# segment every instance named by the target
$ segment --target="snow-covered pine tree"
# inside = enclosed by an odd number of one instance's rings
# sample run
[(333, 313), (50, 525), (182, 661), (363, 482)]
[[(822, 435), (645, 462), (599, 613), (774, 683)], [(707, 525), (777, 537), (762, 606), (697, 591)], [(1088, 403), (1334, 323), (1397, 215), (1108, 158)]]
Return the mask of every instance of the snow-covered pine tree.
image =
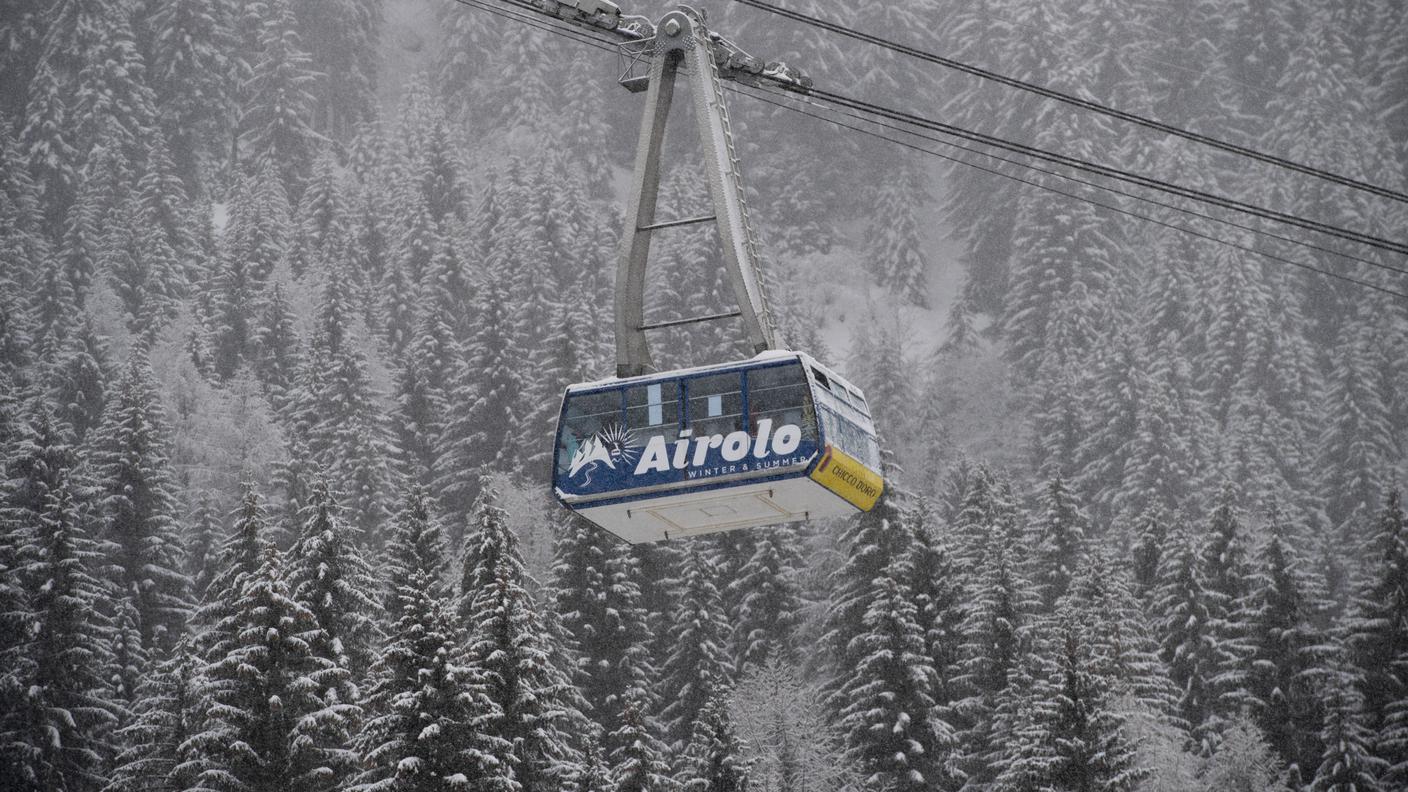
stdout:
[(101, 537), (106, 555), (113, 567), (113, 585), (125, 596), (133, 597), (144, 646), (169, 650), (183, 632), (192, 603), (189, 578), (184, 574), (183, 554), (176, 516), (175, 487), (168, 458), (169, 430), (157, 395), (150, 366), (141, 353), (134, 353), (122, 378), (108, 402), (103, 421), (95, 435), (91, 460), (101, 500)]
[(553, 662), (550, 640), (529, 589), (534, 582), (528, 577), (515, 534), (508, 525), (508, 514), (495, 503), (497, 494), (489, 487), (482, 493), (466, 543), (459, 595), (459, 616), (468, 633), (468, 657), (496, 713), (482, 728), (508, 747), (503, 757), (515, 781), (524, 790), (562, 788), (569, 778), (572, 749), (567, 731), (570, 716), (566, 709), (569, 682)]
[[(149, 671), (150, 655), (143, 646), (137, 623), (138, 615), (130, 597), (120, 597), (110, 608), (114, 615), (110, 618), (112, 636), (104, 671), (106, 685), (105, 698), (111, 703), (117, 719), (113, 726), (115, 732), (119, 732), (132, 723), (133, 706), (137, 701), (139, 683)], [(114, 753), (128, 746), (118, 739), (113, 739), (112, 749)], [(105, 767), (110, 768), (113, 763), (113, 756), (105, 756)]]
[(450, 406), (439, 434), (437, 461), (438, 477), (435, 483), (451, 525), (464, 525), (477, 495), (479, 477), (495, 469), (508, 469), (516, 453), (507, 443), (522, 387), (515, 357), (510, 344), (509, 299), (500, 279), (494, 278), (481, 289), (467, 342), (455, 362), (445, 402)]
[(291, 405), (300, 424), (307, 426), (307, 443), (313, 459), (322, 467), (332, 488), (342, 496), (349, 511), (349, 519), (361, 540), (373, 548), (379, 544), (381, 527), (389, 515), (394, 475), (389, 467), (393, 444), (378, 395), (370, 379), (368, 360), (353, 331), (346, 273), (334, 273), (328, 283), (312, 350), (305, 365), (305, 374)]
[(1286, 518), (1274, 511), (1268, 515), (1267, 538), (1257, 552), (1248, 600), (1242, 607), (1246, 620), (1244, 642), (1247, 650), (1244, 701), (1253, 720), (1292, 774), (1292, 778), (1311, 779), (1322, 751), (1318, 738), (1323, 719), (1320, 690), (1325, 674), (1324, 668), (1332, 650), (1317, 625), (1322, 622), (1317, 604), (1320, 592), (1297, 547), (1301, 544)]
[(1201, 550), (1206, 586), (1210, 635), (1215, 644), (1218, 658), (1213, 681), (1213, 697), (1210, 701), (1213, 713), (1221, 719), (1229, 718), (1238, 710), (1237, 699), (1246, 684), (1246, 657), (1249, 650), (1246, 641), (1248, 615), (1243, 609), (1250, 591), (1253, 570), (1247, 552), (1241, 515), (1235, 504), (1234, 489), (1230, 483), (1224, 485), (1208, 524)]
[[(1286, 792), (1289, 780), (1283, 764), (1258, 727), (1242, 715), (1230, 718), (1223, 728), (1217, 753), (1202, 760), (1199, 773), (1204, 788), (1210, 790), (1232, 789), (1265, 792)], [(1299, 789), (1305, 788), (1297, 782), (1290, 788)]]
[(75, 329), (48, 375), (51, 402), (55, 410), (56, 418), (67, 427), (75, 442), (82, 443), (87, 441), (90, 431), (100, 424), (108, 387), (110, 363), (106, 338), (97, 333), (90, 318), (84, 317)]
[(718, 570), (705, 550), (695, 541), (684, 548), (680, 562), (676, 604), (669, 620), (668, 635), (669, 655), (664, 659), (658, 684), (661, 691), (667, 691), (666, 704), (660, 714), (665, 742), (677, 754), (683, 752), (689, 741), (695, 724), (716, 686), (727, 687), (731, 678), (730, 663), (724, 647), (729, 631), (724, 618), (721, 596), (714, 582)]
[(210, 580), (202, 592), (201, 603), (191, 620), (196, 626), (192, 640), (193, 651), (202, 662), (210, 662), (227, 654), (232, 648), (237, 635), (224, 631), (235, 623), (230, 621), (237, 603), (249, 579), (259, 571), (266, 548), (273, 545), (267, 533), (266, 517), (253, 483), (245, 483), (240, 507), (236, 510), (234, 523), (222, 541), (214, 561)]
[(157, 109), (177, 170), (189, 189), (201, 183), (200, 164), (209, 158), (222, 152), (225, 128), (233, 113), (233, 102), (240, 65), (235, 53), (234, 8), (219, 0), (174, 0), (153, 5), (146, 23), (150, 40), (149, 69), (150, 81), (157, 98)]
[(213, 658), (201, 671), (199, 684), (206, 707), (200, 731), (188, 741), (202, 762), (197, 788), (222, 791), (286, 790), (290, 792), (331, 792), (348, 776), (356, 760), (347, 746), (347, 726), (356, 716), (357, 705), (328, 696), (326, 692), (345, 686), (348, 671), (313, 651), (323, 636), (314, 614), (292, 597), (284, 574), (282, 555), (272, 545), (265, 547), (258, 570), (247, 579), (233, 609), (217, 628), (233, 638), (225, 654)]
[(610, 755), (611, 762), (610, 785), (612, 792), (674, 792), (679, 788), (671, 773), (668, 750), (652, 732), (650, 720), (645, 713), (650, 701), (642, 688), (634, 688), (625, 694), (620, 713), (613, 720), (620, 724), (606, 739), (614, 747)]
[(196, 733), (201, 713), (195, 681), (200, 665), (184, 637), (143, 679), (137, 690), (132, 723), (115, 735), (125, 747), (115, 759), (111, 780), (104, 788), (104, 792), (184, 792), (195, 787), (200, 769), (199, 757), (191, 752), (186, 741)]
[(1049, 611), (1068, 589), (1076, 569), (1084, 559), (1087, 519), (1064, 480), (1058, 477), (1049, 481), (1043, 488), (1039, 498), (1039, 512), (1034, 525), (1034, 581), (1040, 588), (1045, 606)]
[(512, 783), (509, 756), (512, 746), (492, 734), (493, 724), (503, 715), (487, 694), (485, 681), (466, 658), (462, 631), (453, 623), (451, 597), (443, 581), (446, 563), (440, 525), (432, 516), (424, 488), (412, 489), (397, 517), (394, 534), (387, 546), (389, 554), (386, 612), (390, 617), (389, 642), (372, 669), (372, 685), (363, 703), (367, 716), (356, 743), (364, 768), (350, 789), (360, 792), (407, 792), (465, 788), (490, 792), (510, 792), (521, 788)]
[(1154, 617), (1158, 626), (1161, 659), (1167, 664), (1170, 679), (1178, 691), (1176, 715), (1191, 729), (1194, 751), (1206, 756), (1216, 749), (1215, 688), (1214, 678), (1222, 658), (1222, 651), (1212, 624), (1212, 608), (1203, 559), (1193, 538), (1183, 526), (1174, 526), (1170, 531), (1161, 555), (1159, 578), (1153, 601)]
[[(959, 695), (951, 707), (953, 725), (959, 730), (960, 771), (969, 778), (968, 783), (989, 784), (1002, 768), (995, 762), (1002, 752), (1004, 732), (1022, 719), (1019, 709), (1027, 705), (1026, 684), (1030, 684), (1030, 672), (1033, 631), (1041, 607), (1038, 589), (1024, 576), (1025, 558), (999, 533), (992, 533), (970, 573), (966, 614), (962, 629), (961, 657), (953, 683)], [(1022, 682), (1011, 691), (1015, 679)]]
[[(601, 543), (599, 549), (587, 551), (587, 559), (599, 558), (599, 565), (580, 581), (597, 583), (601, 587), (587, 591), (577, 611), (564, 614), (563, 622), (572, 632), (579, 655), (577, 686), (590, 709), (590, 715), (603, 729), (603, 749), (616, 765), (615, 753), (622, 745), (617, 741), (623, 712), (635, 708), (640, 722), (631, 728), (648, 728), (658, 734), (658, 727), (651, 716), (658, 699), (651, 685), (657, 674), (648, 647), (649, 632), (640, 600), (636, 559), (628, 546), (616, 544), (593, 526), (584, 524), (584, 530), (594, 534), (593, 540)], [(578, 590), (558, 588), (559, 607)], [(583, 622), (587, 617), (594, 619), (588, 627)]]
[(319, 480), (313, 486), (300, 535), (289, 551), (287, 581), (293, 597), (313, 614), (321, 631), (311, 642), (311, 650), (315, 655), (336, 663), (347, 670), (350, 685), (336, 691), (343, 704), (356, 705), (356, 691), (366, 677), (381, 641), (378, 604), (376, 600), (377, 579), (365, 557), (354, 528), (346, 522), (326, 482)]
[(981, 463), (963, 475), (961, 471), (953, 471), (961, 475), (953, 481), (954, 489), (947, 496), (947, 512), (954, 536), (954, 553), (960, 569), (970, 574), (986, 551), (988, 540), (994, 536), (1001, 536), (1007, 541), (1018, 540), (1021, 522), (1008, 479)]
[(840, 540), (846, 561), (836, 573), (824, 624), (823, 648), (827, 653), (831, 671), (823, 689), (831, 714), (836, 717), (848, 702), (840, 693), (850, 679), (860, 659), (852, 650), (852, 640), (865, 632), (864, 621), (872, 601), (874, 583), (905, 550), (910, 540), (910, 534), (903, 515), (891, 495), (883, 495), (871, 510), (848, 522)]
[(251, 75), (243, 86), (238, 126), (239, 157), (241, 162), (275, 168), (289, 193), (297, 194), (308, 171), (315, 146), (324, 138), (312, 127), (315, 99), (311, 89), (318, 77), (300, 40), (290, 0), (269, 0), (261, 19), (259, 38), (260, 52), (252, 65)]
[(1085, 616), (1088, 623), (1083, 639), (1090, 649), (1092, 670), (1106, 679), (1114, 695), (1129, 697), (1146, 714), (1165, 720), (1172, 719), (1178, 693), (1169, 680), (1169, 672), (1159, 655), (1159, 646), (1142, 603), (1132, 591), (1131, 575), (1112, 561), (1108, 553), (1097, 551), (1089, 554), (1085, 562), (1077, 570), (1070, 589), (1063, 603)]
[(295, 8), (301, 40), (306, 43), (312, 63), (322, 72), (312, 89), (316, 97), (314, 120), (318, 129), (331, 137), (345, 138), (354, 123), (374, 114), (374, 93), (378, 60), (378, 39), (381, 22), (381, 3), (376, 0), (316, 0), (299, 3)]
[(916, 204), (926, 198), (918, 172), (906, 170), (883, 183), (876, 198), (875, 212), (880, 221), (873, 226), (867, 244), (866, 261), (876, 281), (900, 299), (901, 303), (924, 307), (929, 305), (927, 274), (928, 264), (923, 251), (925, 247), (920, 237), (916, 213), (919, 208)]
[(1379, 785), (1379, 776), (1386, 768), (1387, 763), (1372, 752), (1372, 734), (1363, 725), (1362, 701), (1357, 691), (1341, 682), (1334, 682), (1326, 693), (1324, 722), (1319, 741), (1325, 746), (1320, 764), (1308, 789), (1312, 792), (1379, 792), (1390, 788)]
[(771, 657), (790, 662), (798, 659), (797, 632), (802, 616), (801, 586), (797, 578), (804, 567), (796, 531), (791, 527), (754, 530), (753, 552), (728, 587), (728, 600), (738, 604), (728, 618), (731, 630), (730, 655), (735, 677), (750, 665), (762, 667)]
[(681, 758), (682, 770), (679, 774), (682, 792), (748, 792), (751, 787), (749, 764), (744, 755), (746, 748), (739, 739), (733, 727), (724, 698), (716, 688), (710, 695), (694, 724), (689, 742)]
[(1135, 594), (1146, 600), (1156, 585), (1163, 547), (1166, 539), (1168, 524), (1167, 517), (1155, 511), (1145, 511), (1136, 521), (1133, 535), (1134, 539), (1131, 551), (1131, 564), (1132, 578)]
[(1124, 734), (1125, 717), (1115, 708), (1112, 695), (1114, 681), (1104, 675), (1085, 633), (1093, 615), (1068, 605), (1056, 614), (1054, 629), (1047, 641), (1050, 654), (1045, 660), (1049, 675), (1032, 693), (1043, 700), (1034, 703), (1035, 719), (1025, 728), (1013, 762), (1006, 764), (992, 789), (1002, 792), (1030, 789), (1060, 789), (1114, 792), (1136, 790), (1150, 771), (1137, 765), (1135, 746)]
[(189, 526), (189, 537), (186, 543), (186, 573), (192, 582), (192, 591), (198, 602), (204, 599), (205, 593), (218, 570), (220, 546), (225, 537), (224, 521), (218, 511), (215, 492), (202, 488), (193, 494), (194, 503), (189, 508), (189, 516), (186, 521)]
[[(1373, 542), (1378, 563), (1356, 597), (1346, 639), (1350, 659), (1358, 671), (1363, 725), (1375, 735), (1385, 728), (1388, 711), (1392, 703), (1408, 699), (1408, 678), (1404, 670), (1408, 661), (1408, 520), (1401, 505), (1399, 493), (1395, 491), (1388, 495), (1385, 505), (1378, 514)], [(1381, 757), (1395, 764), (1408, 760), (1408, 746), (1396, 746), (1393, 755)]]
[(268, 389), (272, 405), (278, 410), (287, 404), (287, 391), (293, 384), (301, 363), (300, 342), (292, 308), (285, 297), (283, 285), (276, 281), (265, 293), (253, 335), (256, 350), (255, 373)]
[(862, 631), (851, 639), (850, 654), (856, 658), (855, 666), (842, 669), (845, 681), (834, 697), (839, 702), (839, 721), (849, 759), (857, 765), (868, 786), (894, 790), (931, 790), (951, 784), (950, 756), (956, 737), (950, 725), (937, 716), (935, 696), (939, 678), (926, 655), (925, 634), (917, 621), (912, 592), (904, 582), (910, 576), (900, 560), (890, 563), (873, 582), (871, 598), (862, 623)]
[(111, 751), (107, 731), (116, 721), (117, 708), (108, 698), (104, 676), (111, 640), (111, 625), (100, 609), (109, 592), (90, 572), (99, 555), (81, 523), (66, 476), (48, 493), (19, 553), (20, 577), (30, 594), (23, 618), (24, 640), (3, 657), (7, 687), (18, 684), (21, 696), (9, 699), (18, 705), (0, 714), (0, 761), (4, 762), (2, 778), (18, 792), (89, 791), (101, 788), (105, 761)]
[(1385, 376), (1389, 363), (1377, 341), (1379, 333), (1374, 316), (1365, 310), (1343, 320), (1331, 357), (1332, 368), (1327, 377), (1325, 399), (1327, 419), (1322, 428), (1316, 465), (1323, 473), (1323, 494), (1327, 516), (1335, 527), (1356, 514), (1367, 518), (1384, 489), (1385, 475), (1398, 453), (1391, 447), (1392, 430), (1387, 393), (1390, 387)]
[(933, 695), (936, 708), (931, 717), (952, 718), (947, 708), (960, 696), (956, 681), (962, 656), (962, 628), (966, 614), (966, 592), (954, 561), (951, 547), (935, 523), (936, 519), (927, 501), (921, 501), (909, 517), (914, 536), (902, 559), (901, 568), (909, 574), (905, 582), (912, 594), (916, 610), (916, 621), (924, 634), (925, 648), (924, 655), (934, 668), (936, 677)]

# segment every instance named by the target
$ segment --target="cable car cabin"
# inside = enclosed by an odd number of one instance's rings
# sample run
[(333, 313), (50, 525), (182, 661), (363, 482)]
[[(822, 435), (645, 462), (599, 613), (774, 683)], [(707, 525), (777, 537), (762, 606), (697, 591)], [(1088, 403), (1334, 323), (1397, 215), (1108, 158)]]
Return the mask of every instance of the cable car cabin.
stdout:
[(747, 361), (569, 386), (559, 420), (554, 462), (555, 493), (563, 505), (632, 544), (870, 510), (883, 490), (877, 442), (868, 407), (860, 391), (803, 353), (769, 351)]

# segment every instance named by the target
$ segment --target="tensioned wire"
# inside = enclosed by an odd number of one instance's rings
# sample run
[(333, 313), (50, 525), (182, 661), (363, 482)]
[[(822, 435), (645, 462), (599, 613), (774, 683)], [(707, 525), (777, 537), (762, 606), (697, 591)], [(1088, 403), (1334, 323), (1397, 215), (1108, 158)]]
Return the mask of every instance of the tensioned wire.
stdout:
[(1002, 74), (875, 35), (858, 31), (845, 25), (781, 7), (763, 0), (733, 0), (738, 3), (817, 28), (980, 78), (1163, 133), (1179, 137), (1230, 153), (1396, 201), (1408, 203), (1408, 194), (1325, 170), (1200, 133), (1184, 129), (1168, 123)]
[[(857, 127), (751, 94), (747, 94), (780, 108), (810, 116), (862, 134), (878, 138), (909, 149), (1009, 179), (1127, 216), (1260, 256), (1269, 260), (1295, 267), (1402, 299), (1408, 299), (1408, 294), (1367, 281), (1320, 268), (1189, 228), (1061, 190), (1010, 174), (917, 146), (864, 128)], [(607, 51), (616, 52), (616, 43), (564, 22), (542, 18), (530, 18), (514, 12), (486, 5), (487, 0), (453, 0), (459, 4), (487, 11), (500, 17), (522, 22), (532, 27)], [(930, 141), (995, 158), (1022, 167), (1069, 178), (1057, 173), (1041, 169), (1029, 164), (974, 150), (942, 139), (928, 137), (911, 130), (890, 126), (892, 128)], [(1341, 253), (1255, 229), (1249, 229), (1281, 240), (1346, 257), (1363, 263), (1397, 272), (1404, 272), (1398, 268)], [(1184, 213), (1209, 219), (1216, 219), (1184, 208), (1153, 201), (1147, 198), (1090, 182), (1079, 181), (1085, 184)], [(513, 0), (499, 0), (501, 2), (540, 14), (538, 8)], [(869, 119), (864, 119), (870, 123), (882, 123)], [(1238, 228), (1250, 228), (1235, 224)], [(1026, 147), (1038, 152), (1042, 150)], [(841, 96), (825, 92), (831, 96)]]

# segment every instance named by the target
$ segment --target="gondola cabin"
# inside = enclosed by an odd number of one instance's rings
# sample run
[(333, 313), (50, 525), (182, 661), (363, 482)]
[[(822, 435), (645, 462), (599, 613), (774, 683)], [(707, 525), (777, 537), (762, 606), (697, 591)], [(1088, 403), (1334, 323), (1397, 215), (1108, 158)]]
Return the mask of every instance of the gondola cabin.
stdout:
[(768, 351), (746, 361), (570, 386), (565, 394), (556, 437), (554, 480), (556, 496), (566, 507), (632, 544), (870, 510), (883, 490), (876, 437), (869, 409), (861, 392), (802, 352)]

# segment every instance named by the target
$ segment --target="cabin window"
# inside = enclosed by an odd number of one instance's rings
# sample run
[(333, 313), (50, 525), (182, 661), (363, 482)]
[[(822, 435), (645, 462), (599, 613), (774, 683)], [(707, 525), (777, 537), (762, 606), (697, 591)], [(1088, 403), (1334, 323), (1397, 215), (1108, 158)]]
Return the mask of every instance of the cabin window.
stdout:
[(601, 432), (619, 427), (621, 423), (621, 390), (610, 390), (601, 392), (577, 394), (568, 397), (562, 430), (558, 438), (558, 472), (567, 472), (573, 456), (581, 444)]
[(694, 436), (725, 434), (743, 428), (741, 377), (739, 372), (703, 376), (687, 380), (688, 419)]
[(632, 430), (657, 430), (663, 427), (672, 430), (678, 429), (679, 419), (679, 385), (677, 381), (672, 380), (633, 386), (627, 390), (627, 413), (626, 426)]
[(800, 365), (785, 365), (748, 370), (749, 430), (756, 435), (759, 420), (770, 419), (774, 430), (784, 425), (796, 425), (802, 429), (804, 437), (816, 439), (811, 419), (810, 390)]

